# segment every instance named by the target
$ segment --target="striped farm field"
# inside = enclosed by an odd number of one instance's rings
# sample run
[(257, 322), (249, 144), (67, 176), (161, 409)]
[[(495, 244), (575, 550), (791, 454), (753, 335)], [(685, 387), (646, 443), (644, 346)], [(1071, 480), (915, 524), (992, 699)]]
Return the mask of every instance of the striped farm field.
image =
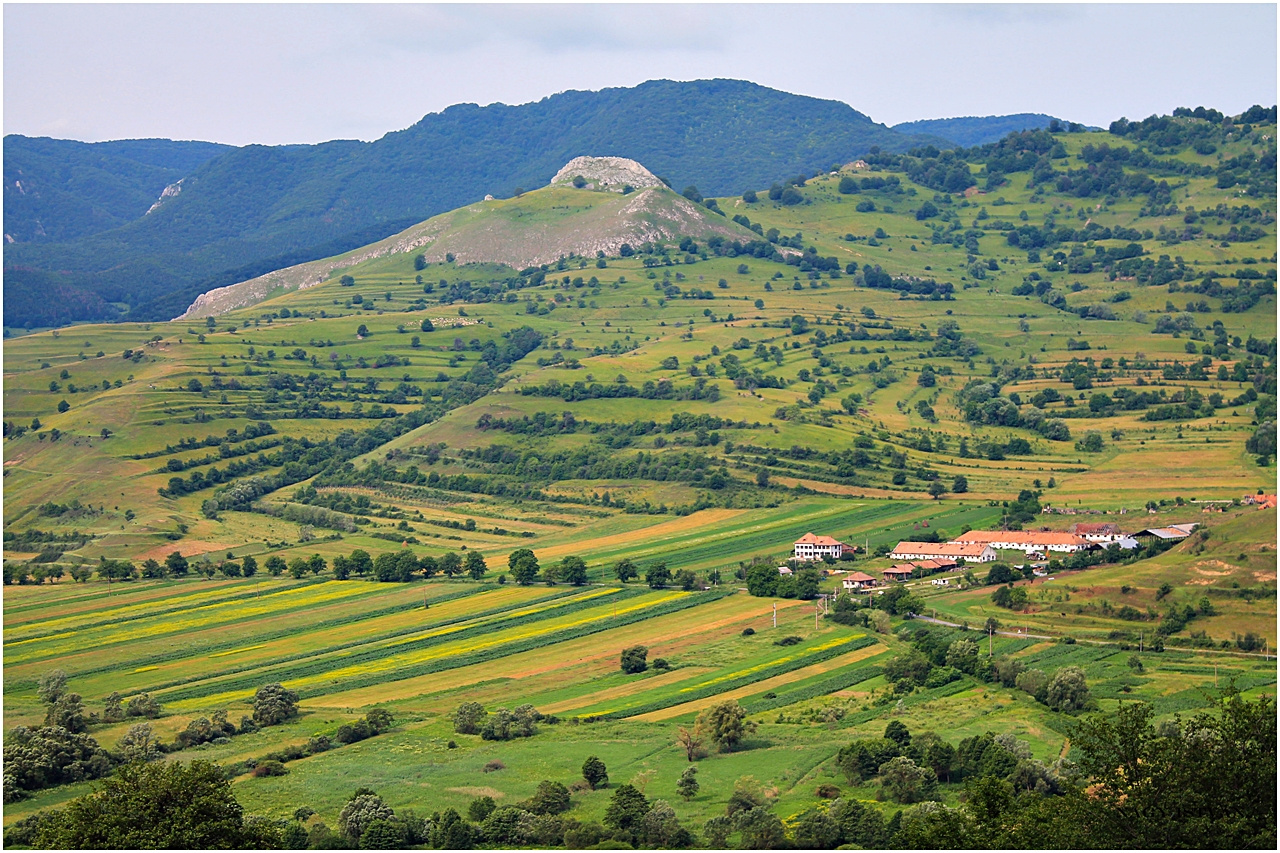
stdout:
[(585, 707), (578, 711), (579, 717), (638, 718), (648, 714), (706, 699), (711, 699), (738, 689), (789, 673), (874, 645), (875, 641), (862, 634), (856, 634), (844, 629), (820, 629), (815, 635), (794, 646), (771, 645), (763, 651), (756, 650), (753, 656), (724, 667), (709, 676), (618, 702)]
[[(322, 654), (337, 654), (372, 643), (393, 643), (406, 636), (419, 635), (431, 626), (462, 625), (480, 617), (495, 617), (520, 604), (564, 596), (568, 591), (518, 587), (496, 588), (484, 596), (480, 587), (438, 584), (421, 590), (392, 586), (359, 603), (366, 607), (354, 607), (350, 601), (248, 622), (232, 636), (220, 628), (194, 632), (176, 652), (172, 645), (158, 641), (139, 645), (125, 667), (104, 663), (92, 649), (66, 658), (69, 665), (91, 667), (82, 673), (88, 688), (134, 692), (153, 691), (202, 679), (256, 670), (268, 666), (284, 666)], [(14, 676), (30, 672), (34, 678), (44, 663), (15, 667)], [(433, 606), (426, 612), (421, 608), (426, 591)]]
[[(769, 623), (771, 608), (762, 601), (740, 593), (700, 604), (696, 609), (673, 612), (577, 638), (508, 655), (486, 665), (482, 677), (465, 668), (430, 674), (311, 698), (306, 704), (316, 707), (360, 707), (375, 703), (392, 703), (407, 710), (446, 711), (459, 704), (461, 695), (479, 702), (491, 697), (500, 704), (515, 689), (539, 708), (563, 702), (582, 704), (582, 694), (611, 689), (620, 678), (630, 690), (643, 690), (648, 682), (623, 677), (617, 669), (620, 649), (637, 644), (648, 647), (650, 660), (665, 658), (673, 662), (696, 659), (714, 644), (729, 642), (745, 628), (764, 629)], [(806, 602), (780, 602), (779, 631), (808, 617), (811, 609)]]
[[(852, 666), (884, 652), (884, 646), (870, 645), (827, 660), (787, 672), (702, 698), (644, 714), (636, 715), (636, 719), (650, 721), (662, 721), (697, 712), (718, 702), (731, 699), (738, 700), (764, 693), (826, 675), (831, 672)], [(695, 683), (681, 690), (696, 690), (700, 685)]]
[(217, 600), (219, 596), (233, 597), (254, 594), (249, 587), (254, 582), (237, 579), (203, 581), (197, 589), (170, 581), (144, 582), (126, 585), (116, 584), (114, 590), (105, 590), (98, 585), (80, 585), (65, 583), (46, 588), (16, 587), (5, 590), (5, 631), (33, 623), (39, 623), (41, 632), (46, 631), (50, 622), (96, 611), (120, 611), (119, 601), (126, 600), (141, 613), (148, 607), (164, 611), (201, 599), (208, 601)]
[[(176, 709), (196, 708), (207, 702), (226, 703), (252, 696), (254, 686), (266, 680), (281, 680), (305, 698), (331, 691), (334, 685), (352, 687), (381, 683), (419, 674), (451, 669), (473, 662), (501, 657), (511, 650), (535, 647), (564, 636), (592, 633), (605, 629), (612, 620), (638, 621), (676, 604), (676, 609), (696, 603), (696, 596), (677, 592), (633, 592), (605, 588), (587, 591), (558, 607), (529, 608), (506, 619), (499, 619), (472, 626), (457, 626), (425, 632), (415, 640), (415, 649), (398, 640), (394, 645), (379, 644), (371, 648), (319, 656), (278, 668), (267, 668), (224, 678), (213, 678), (159, 694)], [(596, 599), (616, 597), (624, 600), (597, 604)]]

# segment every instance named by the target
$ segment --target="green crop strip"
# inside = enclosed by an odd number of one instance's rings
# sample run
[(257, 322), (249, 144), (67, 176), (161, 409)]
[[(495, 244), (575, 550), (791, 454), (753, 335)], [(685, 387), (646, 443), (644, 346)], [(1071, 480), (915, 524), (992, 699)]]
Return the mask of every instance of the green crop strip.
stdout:
[(686, 691), (673, 693), (640, 705), (590, 716), (602, 719), (623, 719), (702, 699), (745, 686), (830, 659), (873, 644), (877, 641), (865, 635), (806, 655), (783, 661), (749, 673)]

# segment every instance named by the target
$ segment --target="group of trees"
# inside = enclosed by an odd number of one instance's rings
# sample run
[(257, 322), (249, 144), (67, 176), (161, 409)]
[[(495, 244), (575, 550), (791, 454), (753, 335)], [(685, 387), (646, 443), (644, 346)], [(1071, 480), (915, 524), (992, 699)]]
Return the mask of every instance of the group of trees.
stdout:
[(81, 695), (68, 689), (68, 677), (62, 670), (53, 670), (38, 677), (36, 696), (47, 708), (43, 725), (35, 728), (19, 726), (10, 732), (4, 742), (3, 796), (6, 803), (19, 800), (42, 788), (99, 777), (108, 773), (113, 765), (133, 758), (137, 748), (150, 755), (150, 726), (143, 722), (132, 726), (113, 752), (105, 751), (89, 733), (90, 727), (121, 722), (132, 718), (153, 719), (162, 714), (161, 704), (145, 693), (132, 696), (126, 704), (118, 692), (105, 696), (103, 713), (87, 712)]
[(515, 549), (509, 556), (508, 565), (513, 578), (519, 585), (530, 585), (538, 578), (540, 570), (543, 581), (548, 585), (564, 582), (576, 586), (584, 585), (588, 582), (587, 566), (583, 558), (573, 555), (566, 556), (557, 563), (541, 567), (532, 549)]
[(463, 734), (480, 735), (482, 739), (501, 741), (533, 736), (538, 732), (537, 723), (555, 724), (560, 721), (552, 715), (544, 715), (529, 704), (520, 705), (513, 710), (498, 708), (491, 713), (478, 703), (473, 701), (461, 704), (450, 716), (456, 733)]
[(746, 577), (747, 589), (751, 595), (762, 597), (777, 597), (787, 599), (811, 600), (817, 597), (821, 578), (819, 570), (811, 564), (801, 567), (788, 574), (782, 574), (772, 562), (755, 564), (747, 570)]
[(172, 744), (164, 744), (145, 721), (132, 725), (110, 751), (103, 748), (87, 733), (92, 726), (118, 723), (133, 718), (154, 719), (162, 715), (161, 704), (146, 693), (133, 696), (126, 703), (117, 691), (105, 697), (103, 714), (86, 713), (81, 695), (67, 689), (68, 679), (64, 672), (56, 669), (39, 677), (36, 696), (47, 706), (45, 724), (39, 728), (15, 727), (4, 740), (4, 802), (21, 800), (40, 788), (104, 776), (116, 765), (154, 760), (168, 753), (288, 721), (297, 715), (298, 696), (278, 683), (261, 686), (255, 693), (252, 715), (243, 716), (238, 728), (227, 720), (225, 709), (190, 720), (186, 728), (178, 732)]

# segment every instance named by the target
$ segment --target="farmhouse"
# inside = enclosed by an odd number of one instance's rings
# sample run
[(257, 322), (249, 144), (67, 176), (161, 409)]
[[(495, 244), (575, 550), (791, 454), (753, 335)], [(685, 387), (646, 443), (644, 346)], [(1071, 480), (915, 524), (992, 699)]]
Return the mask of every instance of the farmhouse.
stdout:
[(845, 544), (831, 537), (825, 536), (817, 536), (810, 531), (794, 543), (794, 559), (798, 561), (813, 562), (828, 556), (834, 559), (840, 559), (847, 548)]
[(888, 556), (894, 560), (947, 560), (956, 561), (963, 559), (969, 562), (990, 562), (996, 559), (996, 551), (989, 544), (975, 543), (964, 543), (956, 541), (945, 543), (911, 542), (902, 540)]
[(892, 581), (903, 582), (911, 579), (913, 575), (913, 570), (909, 565), (896, 565), (883, 571), (882, 573), (886, 581)]
[(859, 590), (874, 587), (877, 583), (876, 579), (872, 576), (859, 571), (852, 571), (843, 579), (843, 587), (846, 591)]
[(985, 544), (995, 549), (1020, 550), (1025, 552), (1044, 551), (1053, 551), (1063, 553), (1070, 553), (1091, 548), (1093, 544), (1084, 537), (1068, 533), (1020, 531), (971, 531), (955, 538), (952, 542), (972, 545)]

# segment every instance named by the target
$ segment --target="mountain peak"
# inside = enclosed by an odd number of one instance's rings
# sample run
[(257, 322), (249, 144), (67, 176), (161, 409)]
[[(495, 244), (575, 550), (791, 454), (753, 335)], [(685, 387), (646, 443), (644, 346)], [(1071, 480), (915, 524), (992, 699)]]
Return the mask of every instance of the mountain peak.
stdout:
[(637, 189), (663, 186), (663, 181), (635, 160), (613, 156), (579, 156), (571, 160), (557, 172), (550, 182), (551, 186), (570, 184), (577, 186), (579, 177), (584, 182), (581, 188), (620, 192), (627, 186)]

